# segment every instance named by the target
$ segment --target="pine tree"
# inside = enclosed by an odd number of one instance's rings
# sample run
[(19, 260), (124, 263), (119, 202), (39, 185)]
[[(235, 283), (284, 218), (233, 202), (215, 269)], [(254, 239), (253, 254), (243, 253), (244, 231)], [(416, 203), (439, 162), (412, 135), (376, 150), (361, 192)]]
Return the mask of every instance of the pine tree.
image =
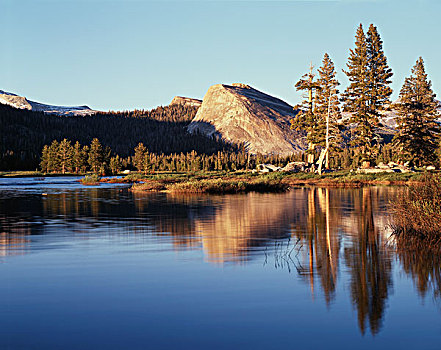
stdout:
[(134, 149), (135, 153), (133, 161), (134, 166), (135, 166), (138, 171), (143, 171), (144, 169), (144, 161), (146, 150), (146, 149), (143, 143), (139, 143)]
[(344, 111), (353, 113), (349, 121), (355, 125), (352, 132), (351, 146), (358, 147), (361, 152), (363, 160), (373, 160), (376, 156), (379, 150), (379, 146), (382, 140), (377, 128), (379, 122), (378, 118), (385, 105), (390, 103), (389, 97), (393, 91), (389, 86), (392, 73), (383, 50), (382, 41), (376, 27), (371, 24), (365, 37), (362, 25), (361, 23), (357, 30), (356, 36), (355, 49), (350, 51), (348, 66), (348, 71), (344, 71), (351, 83), (344, 93), (342, 97), (344, 104)]
[(80, 165), (81, 163), (80, 171), (84, 173), (88, 170), (88, 163), (89, 151), (89, 147), (90, 146), (87, 145), (83, 146), (82, 151)]
[(356, 33), (355, 49), (350, 49), (350, 53), (347, 64), (348, 70), (343, 72), (348, 76), (350, 84), (342, 95), (343, 109), (346, 112), (352, 112), (349, 122), (356, 124), (351, 132), (352, 136), (350, 144), (355, 147), (358, 147), (367, 161), (372, 158), (374, 139), (374, 129), (376, 121), (369, 112), (369, 81), (368, 58), (368, 54), (366, 38), (363, 29), (362, 24), (360, 24)]
[(78, 141), (77, 140), (75, 144), (73, 147), (73, 167), (76, 174), (78, 174), (81, 166), (80, 162), (81, 156), (82, 147)]
[(74, 170), (77, 175), (80, 171), (84, 172), (86, 167), (87, 167), (88, 147), (86, 146), (84, 147), (83, 148), (77, 140), (75, 144), (73, 147), (73, 167)]
[(398, 131), (394, 138), (393, 143), (398, 149), (401, 156), (402, 160), (406, 160), (418, 166), (436, 161), (436, 152), (440, 135), (440, 126), (435, 120), (441, 115), (437, 110), (438, 105), (431, 87), (431, 83), (426, 74), (423, 60), (420, 56), (412, 70), (411, 76), (405, 80), (400, 92), (399, 99), (395, 106), (397, 110), (397, 115)]
[(390, 103), (389, 99), (392, 93), (392, 90), (389, 85), (391, 83), (390, 79), (393, 75), (391, 68), (388, 66), (387, 59), (384, 53), (382, 45), (383, 43), (378, 32), (376, 27), (371, 23), (366, 36), (368, 63), (369, 81), (368, 85), (369, 97), (369, 105), (370, 113), (372, 118), (378, 118), (379, 112), (384, 109), (385, 105)]
[(42, 171), (42, 172), (47, 173), (49, 172), (49, 146), (45, 145), (43, 148), (40, 163), (40, 167)]
[(73, 159), (74, 151), (70, 141), (65, 138), (60, 143), (58, 149), (58, 158), (59, 160), (61, 173), (64, 174), (67, 172), (72, 170), (73, 163)]
[(107, 146), (103, 149), (103, 155), (101, 164), (100, 169), (100, 175), (106, 175), (110, 169), (110, 161), (112, 153), (111, 147)]
[[(317, 89), (314, 113), (316, 117), (316, 132), (317, 136), (316, 141), (317, 145), (327, 147), (326, 141), (328, 138), (329, 147), (328, 151), (334, 151), (338, 149), (342, 142), (341, 134), (338, 123), (341, 116), (339, 104), (339, 92), (337, 88), (340, 84), (337, 80), (334, 65), (328, 54), (326, 52), (322, 62), (322, 66), (318, 69), (319, 77), (317, 81), (319, 89)], [(329, 168), (327, 156), (326, 167)]]
[(48, 161), (47, 165), (48, 171), (53, 172), (57, 172), (60, 170), (59, 151), (59, 145), (58, 141), (54, 140), (51, 144), (48, 149)]
[(110, 169), (112, 173), (112, 174), (116, 175), (117, 174), (121, 171), (122, 167), (121, 160), (119, 156), (117, 154), (115, 157), (111, 157), (110, 162)]
[(103, 148), (98, 139), (94, 138), (91, 143), (89, 151), (88, 162), (91, 167), (92, 173), (93, 171), (96, 175), (97, 174), (102, 171), (101, 170), (102, 165), (104, 158)]
[(145, 174), (147, 174), (147, 172), (151, 171), (152, 167), (150, 156), (150, 154), (147, 149), (145, 151), (141, 160), (141, 164), (142, 170), (144, 173)]
[(307, 135), (306, 137), (308, 142), (308, 162), (314, 162), (314, 154), (315, 146), (319, 141), (319, 135), (317, 123), (317, 118), (314, 112), (315, 93), (320, 87), (315, 79), (315, 75), (313, 72), (313, 67), (311, 63), (309, 72), (303, 75), (299, 81), (295, 85), (297, 91), (305, 91), (304, 99), (300, 104), (295, 106), (299, 111), (294, 119), (291, 120), (291, 127), (297, 130), (305, 131)]

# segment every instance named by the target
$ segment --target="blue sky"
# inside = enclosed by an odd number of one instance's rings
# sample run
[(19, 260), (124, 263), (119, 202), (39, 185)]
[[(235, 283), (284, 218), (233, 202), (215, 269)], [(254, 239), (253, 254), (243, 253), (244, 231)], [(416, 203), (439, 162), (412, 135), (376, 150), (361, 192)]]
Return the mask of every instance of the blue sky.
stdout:
[(404, 0), (278, 1), (215, 1), (69, 0), (0, 0), (0, 89), (16, 93), (44, 103), (63, 105), (88, 105), (93, 108), (103, 110), (147, 109), (168, 104), (175, 95), (202, 98), (211, 84), (242, 82), (279, 97), (294, 105), (301, 98), (292, 85), (306, 72), (311, 61), (319, 67), (324, 53), (328, 51), (338, 70), (342, 91), (348, 82), (341, 70), (345, 67), (350, 48), (354, 46), (354, 37), (357, 25), (362, 22), (366, 30), (371, 22), (378, 27), (389, 63), (393, 70), (393, 98), (397, 97), (401, 85), (419, 56), (423, 57), (435, 92), (441, 95), (441, 51), (440, 47), (441, 25), (441, 0)]

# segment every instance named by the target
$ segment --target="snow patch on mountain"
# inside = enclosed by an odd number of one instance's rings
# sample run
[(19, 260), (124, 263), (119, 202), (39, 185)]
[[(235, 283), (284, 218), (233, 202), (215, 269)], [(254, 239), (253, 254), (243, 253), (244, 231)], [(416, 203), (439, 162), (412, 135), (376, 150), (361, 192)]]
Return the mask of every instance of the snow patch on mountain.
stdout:
[(38, 102), (32, 101), (22, 96), (0, 90), (0, 103), (8, 105), (20, 109), (24, 109), (43, 112), (49, 114), (69, 116), (75, 115), (84, 116), (95, 114), (97, 111), (91, 109), (87, 106), (59, 106), (43, 104)]

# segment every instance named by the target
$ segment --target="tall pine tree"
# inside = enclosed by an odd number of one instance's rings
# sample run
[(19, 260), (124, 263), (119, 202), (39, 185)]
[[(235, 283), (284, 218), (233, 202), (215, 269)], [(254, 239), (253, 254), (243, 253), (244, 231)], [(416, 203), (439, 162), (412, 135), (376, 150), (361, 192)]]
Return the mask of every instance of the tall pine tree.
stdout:
[[(342, 141), (341, 133), (338, 124), (341, 114), (339, 104), (339, 93), (338, 86), (341, 84), (337, 81), (334, 64), (326, 52), (322, 61), (322, 66), (318, 69), (319, 77), (317, 81), (319, 88), (317, 90), (314, 114), (316, 119), (316, 124), (317, 144), (324, 147), (328, 147), (328, 152), (334, 151), (338, 149)], [(326, 160), (326, 167), (329, 167), (328, 154)]]
[(58, 150), (58, 157), (60, 164), (60, 169), (62, 174), (65, 174), (67, 172), (72, 171), (73, 163), (74, 150), (72, 146), (70, 141), (65, 138), (60, 142)]
[(59, 171), (60, 167), (59, 150), (59, 144), (57, 140), (53, 140), (51, 144), (48, 149), (47, 158), (48, 156), (47, 168), (49, 172), (55, 172)]
[(363, 28), (361, 23), (357, 30), (356, 35), (355, 48), (350, 50), (347, 66), (348, 70), (343, 72), (348, 76), (350, 84), (342, 95), (343, 107), (343, 111), (351, 113), (350, 123), (356, 124), (352, 130), (351, 145), (360, 149), (361, 153), (365, 156), (367, 160), (371, 159), (374, 122), (369, 113), (368, 99), (369, 83), (368, 60), (367, 43)]
[(360, 24), (356, 33), (355, 49), (351, 49), (347, 64), (348, 70), (343, 72), (349, 77), (350, 84), (342, 96), (342, 100), (344, 103), (344, 111), (351, 113), (350, 123), (355, 124), (352, 130), (351, 145), (359, 149), (362, 155), (362, 159), (369, 161), (375, 158), (379, 150), (379, 146), (382, 140), (378, 132), (378, 118), (382, 109), (390, 102), (389, 98), (392, 92), (389, 86), (392, 73), (383, 50), (382, 41), (375, 26), (371, 24), (365, 37), (362, 24)]
[(435, 121), (440, 115), (437, 109), (438, 105), (431, 87), (431, 83), (426, 74), (423, 60), (420, 56), (412, 70), (411, 76), (406, 79), (401, 89), (398, 102), (395, 105), (398, 115), (397, 119), (398, 131), (394, 138), (393, 143), (398, 149), (402, 159), (408, 161), (417, 166), (431, 163), (436, 160), (436, 152), (440, 135), (440, 125)]
[(78, 141), (75, 142), (73, 153), (73, 166), (75, 173), (84, 172), (86, 169), (87, 165), (88, 151), (88, 146), (82, 147)]
[(135, 152), (133, 160), (133, 163), (137, 170), (139, 171), (143, 171), (144, 169), (144, 160), (147, 150), (143, 143), (139, 143), (135, 148), (134, 150)]
[(391, 82), (390, 78), (391, 78), (393, 74), (391, 69), (388, 65), (387, 60), (382, 47), (383, 43), (378, 32), (376, 27), (372, 24), (370, 24), (366, 38), (368, 62), (368, 68), (369, 78), (368, 82), (369, 100), (369, 109), (372, 118), (378, 118), (380, 111), (384, 109), (385, 105), (390, 103), (389, 99), (392, 93), (392, 90), (389, 85)]
[(360, 24), (356, 33), (355, 49), (351, 49), (347, 64), (348, 70), (343, 72), (349, 77), (350, 84), (342, 96), (342, 100), (344, 103), (344, 111), (351, 113), (350, 123), (354, 124), (352, 131), (351, 145), (359, 149), (364, 160), (372, 160), (376, 155), (379, 149), (379, 145), (382, 140), (377, 129), (378, 123), (378, 119), (380, 112), (388, 102), (392, 91), (389, 85), (391, 82), (392, 72), (387, 62), (382, 46), (382, 41), (375, 26), (371, 24), (365, 37), (362, 24)]
[(43, 147), (42, 154), (40, 160), (40, 165), (42, 172), (46, 173), (50, 172), (49, 171), (50, 153), (48, 144)]
[(98, 174), (101, 170), (102, 164), (104, 160), (104, 151), (102, 146), (97, 138), (94, 138), (91, 143), (89, 151), (88, 162), (90, 166), (92, 171), (96, 174)]
[(294, 119), (291, 120), (291, 126), (297, 130), (305, 131), (307, 135), (308, 147), (308, 162), (314, 162), (314, 153), (315, 147), (319, 140), (319, 133), (317, 123), (317, 119), (314, 113), (314, 102), (317, 89), (319, 89), (319, 85), (315, 79), (315, 74), (313, 74), (313, 67), (311, 63), (309, 72), (303, 75), (299, 81), (295, 85), (297, 91), (304, 91), (304, 100), (298, 105), (294, 107), (299, 110), (299, 111)]

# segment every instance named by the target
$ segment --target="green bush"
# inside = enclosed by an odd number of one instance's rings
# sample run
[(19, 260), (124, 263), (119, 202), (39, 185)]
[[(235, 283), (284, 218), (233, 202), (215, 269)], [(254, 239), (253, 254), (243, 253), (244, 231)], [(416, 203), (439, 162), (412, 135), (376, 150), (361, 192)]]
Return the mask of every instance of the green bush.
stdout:
[(81, 179), (81, 183), (84, 185), (95, 185), (100, 183), (101, 178), (100, 176), (96, 174), (91, 174), (93, 175), (87, 175), (83, 178)]

